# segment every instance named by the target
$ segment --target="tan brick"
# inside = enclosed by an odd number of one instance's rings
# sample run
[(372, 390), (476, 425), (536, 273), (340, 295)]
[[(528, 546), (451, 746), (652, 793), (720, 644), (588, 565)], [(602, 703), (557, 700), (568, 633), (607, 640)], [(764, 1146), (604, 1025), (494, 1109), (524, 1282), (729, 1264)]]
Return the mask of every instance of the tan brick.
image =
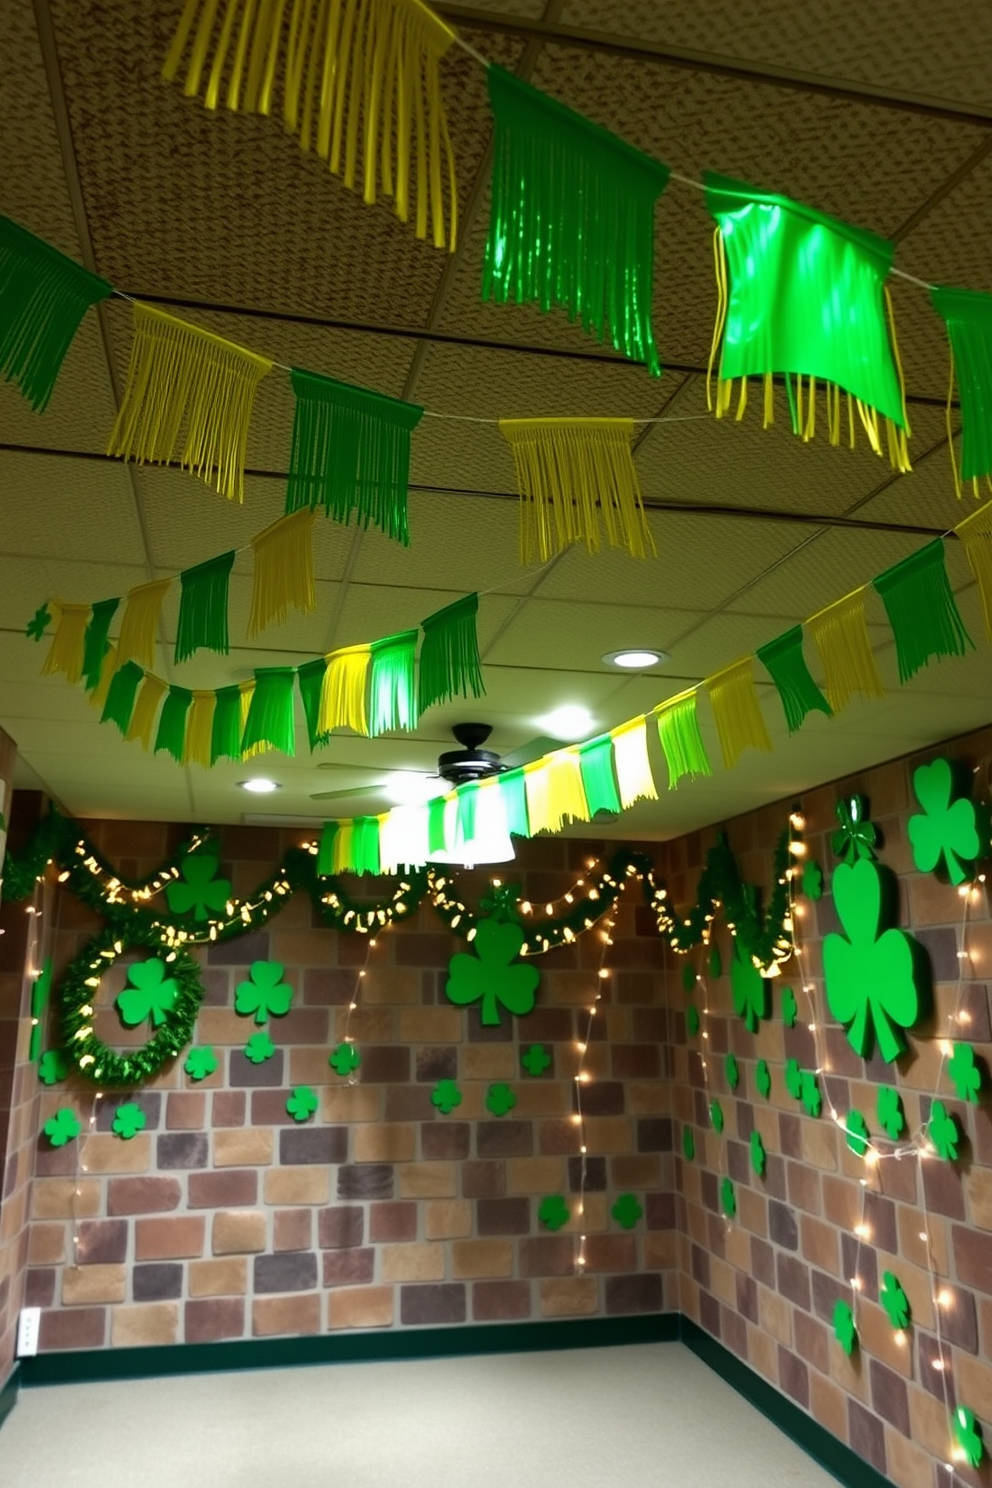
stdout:
[(78, 1266), (70, 1265), (64, 1268), (62, 1279), (62, 1301), (65, 1306), (100, 1303), (123, 1303), (126, 1290), (126, 1267), (122, 1264), (93, 1264)]
[(81, 1150), (80, 1164), (81, 1170), (93, 1174), (120, 1173), (144, 1173), (152, 1166), (151, 1139), (148, 1134), (141, 1134), (128, 1141), (121, 1141), (116, 1135), (96, 1133), (85, 1138)]
[(543, 1278), (539, 1285), (540, 1307), (541, 1315), (545, 1317), (555, 1317), (594, 1314), (598, 1309), (597, 1283), (594, 1277), (573, 1276), (568, 1277)]
[(406, 1243), (384, 1245), (380, 1252), (382, 1278), (384, 1282), (442, 1281), (445, 1274), (445, 1247), (438, 1243)]
[(832, 1275), (840, 1276), (841, 1267), (839, 1232), (831, 1225), (804, 1213), (801, 1217), (801, 1240), (803, 1257), (815, 1267)]
[(353, 1125), (357, 1123), (378, 1121), (380, 1112), (381, 1090), (378, 1086), (350, 1085), (343, 1083), (330, 1085), (321, 1092), (323, 1118), (326, 1122)]
[(648, 1082), (633, 1081), (628, 1083), (626, 1087), (627, 1110), (634, 1115), (657, 1115), (670, 1114), (672, 1107), (672, 1100), (669, 1085), (661, 1080)]
[(267, 1165), (272, 1161), (274, 1142), (271, 1128), (245, 1127), (215, 1130), (213, 1139), (214, 1151), (214, 1163), (215, 1167)]
[(421, 997), (421, 973), (419, 968), (375, 966), (375, 951), (362, 987), (361, 998), (363, 1005), (386, 1004), (393, 1006), (403, 1005), (412, 1006), (419, 1004)]
[(634, 1150), (632, 1122), (625, 1117), (614, 1116), (612, 1117), (587, 1117), (584, 1124), (588, 1152), (607, 1155), (627, 1153)]
[(489, 1239), (455, 1241), (452, 1246), (452, 1277), (459, 1280), (470, 1279), (511, 1277), (513, 1273), (513, 1243), (510, 1239), (495, 1238)]
[(792, 1337), (791, 1317), (792, 1309), (788, 1299), (764, 1286), (758, 1288), (759, 1316), (763, 1328), (780, 1342), (791, 1347)]
[(564, 1157), (511, 1158), (506, 1164), (506, 1175), (507, 1193), (512, 1195), (557, 1193), (562, 1190), (566, 1182), (566, 1166)]
[(67, 1226), (63, 1223), (35, 1223), (30, 1226), (28, 1242), (28, 1262), (32, 1265), (61, 1265), (66, 1257)]
[(232, 1008), (212, 1007), (203, 1007), (197, 1017), (197, 1041), (202, 1044), (211, 1045), (238, 1045), (244, 1042), (244, 1020)]
[(37, 1219), (71, 1219), (75, 1217), (93, 1217), (101, 1212), (100, 1184), (92, 1180), (79, 1180), (56, 1178), (37, 1178), (31, 1185), (31, 1215)]
[(959, 1350), (955, 1355), (954, 1365), (955, 1383), (959, 1401), (992, 1401), (992, 1363), (972, 1357)]
[(643, 1264), (646, 1270), (663, 1271), (678, 1265), (678, 1235), (674, 1230), (646, 1233), (642, 1239)]
[(320, 1087), (325, 1086), (339, 1078), (328, 1064), (328, 1051), (326, 1047), (296, 1046), (289, 1051), (289, 1074), (287, 1083), (293, 1086), (303, 1084)]
[(413, 1160), (416, 1148), (416, 1127), (411, 1123), (388, 1123), (384, 1124), (369, 1124), (358, 1127), (354, 1134), (354, 1157), (356, 1162), (403, 1162)]
[(902, 1488), (914, 1488), (931, 1480), (933, 1465), (924, 1449), (898, 1431), (887, 1426), (885, 1434), (886, 1442), (887, 1476)]
[(201, 1215), (138, 1219), (135, 1226), (135, 1252), (137, 1260), (170, 1259), (200, 1256), (203, 1251), (205, 1236), (205, 1218)]
[(910, 1389), (909, 1394), (910, 1422), (913, 1440), (939, 1460), (946, 1460), (949, 1443), (948, 1413), (945, 1404), (922, 1390)]
[(405, 1164), (398, 1171), (400, 1197), (411, 1199), (450, 1198), (457, 1193), (457, 1168), (453, 1162), (439, 1161), (424, 1161)]
[(387, 1006), (368, 1007), (360, 1006), (349, 1016), (347, 1007), (333, 1009), (334, 1041), (339, 1042), (345, 1037), (346, 1029), (359, 1045), (390, 1044), (395, 1042), (393, 1025), (394, 1017), (392, 1009)]
[(263, 1211), (222, 1211), (214, 1214), (211, 1246), (213, 1255), (260, 1252), (266, 1250), (267, 1236), (267, 1217)]
[(114, 1347), (126, 1347), (176, 1344), (179, 1340), (179, 1304), (175, 1302), (159, 1302), (155, 1303), (116, 1307), (111, 1315), (111, 1342)]
[(861, 1349), (869, 1356), (875, 1357), (906, 1378), (912, 1378), (912, 1350), (909, 1346), (905, 1335), (898, 1334), (892, 1327), (886, 1314), (881, 1308), (865, 1300), (859, 1304), (857, 1311), (857, 1324)]
[(801, 1129), (804, 1161), (820, 1169), (835, 1172), (838, 1165), (838, 1144), (840, 1137), (840, 1131), (832, 1121), (803, 1121)]
[(189, 1295), (193, 1298), (244, 1295), (247, 1290), (247, 1260), (243, 1257), (230, 1257), (222, 1259), (204, 1259), (191, 1262), (189, 1269)]
[(274, 1205), (292, 1205), (297, 1204), (326, 1205), (330, 1198), (330, 1170), (315, 1164), (298, 1167), (271, 1168), (264, 1176), (264, 1198), (266, 1203)]
[(992, 1169), (972, 1166), (965, 1179), (972, 1223), (978, 1227), (987, 1230), (992, 1230)]
[(778, 1371), (778, 1343), (772, 1336), (762, 1331), (759, 1327), (748, 1325), (747, 1331), (749, 1360), (752, 1367), (764, 1378), (773, 1383), (777, 1383)]
[(613, 1188), (621, 1191), (637, 1189), (643, 1191), (657, 1190), (662, 1186), (661, 1171), (661, 1158), (659, 1154), (628, 1154), (615, 1156), (610, 1163), (610, 1174)]
[(318, 1333), (321, 1328), (321, 1300), (319, 1292), (312, 1292), (304, 1295), (256, 1297), (252, 1307), (252, 1334), (257, 1337), (284, 1335), (300, 1336)]
[(844, 1394), (829, 1380), (814, 1369), (810, 1371), (810, 1409), (815, 1419), (836, 1437), (843, 1441), (847, 1434), (847, 1410)]
[(470, 1200), (452, 1199), (454, 1200), (427, 1200), (423, 1205), (424, 1233), (427, 1240), (438, 1240), (471, 1235), (473, 1222), (472, 1205)]
[(536, 1081), (513, 1084), (518, 1103), (513, 1112), (515, 1119), (566, 1116), (571, 1110), (571, 1095), (568, 1085), (563, 1081)]
[(335, 1289), (330, 1292), (328, 1308), (328, 1325), (329, 1329), (388, 1327), (392, 1325), (394, 1314), (394, 1292), (391, 1286), (373, 1286), (353, 1289)]
[(462, 1049), (462, 1080), (515, 1081), (518, 1074), (513, 1044), (471, 1044)]

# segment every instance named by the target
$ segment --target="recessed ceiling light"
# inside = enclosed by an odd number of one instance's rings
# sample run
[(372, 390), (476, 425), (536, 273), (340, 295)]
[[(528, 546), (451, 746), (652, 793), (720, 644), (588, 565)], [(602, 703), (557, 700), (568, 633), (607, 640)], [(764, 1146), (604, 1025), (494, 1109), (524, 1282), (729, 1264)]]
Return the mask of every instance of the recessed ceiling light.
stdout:
[(536, 721), (550, 737), (564, 741), (574, 741), (585, 737), (592, 732), (595, 726), (595, 721), (587, 709), (579, 705), (564, 705)]
[(601, 658), (604, 663), (625, 669), (634, 670), (645, 670), (668, 660), (666, 653), (644, 648), (621, 650), (606, 654)]
[(241, 788), (251, 793), (258, 794), (265, 794), (273, 792), (280, 788), (278, 783), (268, 778), (262, 777), (255, 777), (239, 782)]

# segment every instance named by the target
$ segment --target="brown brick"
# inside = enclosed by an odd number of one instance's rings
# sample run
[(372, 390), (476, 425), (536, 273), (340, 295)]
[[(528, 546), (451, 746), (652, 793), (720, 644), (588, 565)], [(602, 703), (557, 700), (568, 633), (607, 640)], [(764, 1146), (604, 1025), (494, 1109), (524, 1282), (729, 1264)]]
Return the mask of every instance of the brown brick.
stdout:
[(318, 1245), (322, 1248), (349, 1248), (359, 1246), (364, 1242), (364, 1211), (358, 1206), (340, 1206), (322, 1210), (318, 1214)]
[(458, 1160), (467, 1158), (470, 1147), (470, 1128), (467, 1122), (453, 1122), (442, 1118), (432, 1123), (421, 1125), (421, 1151), (424, 1159), (451, 1159)]
[(105, 1342), (107, 1311), (104, 1307), (88, 1307), (65, 1311), (48, 1311), (42, 1313), (39, 1334), (39, 1350), (43, 1352), (104, 1347)]
[(264, 1174), (264, 1201), (271, 1205), (326, 1205), (330, 1197), (330, 1174), (326, 1169), (316, 1166), (272, 1168)]
[(387, 1199), (392, 1197), (394, 1181), (393, 1167), (389, 1164), (375, 1163), (345, 1165), (339, 1168), (337, 1182), (337, 1195), (339, 1199)]
[(322, 1260), (323, 1287), (346, 1286), (355, 1286), (371, 1282), (374, 1276), (375, 1264), (375, 1252), (372, 1248), (363, 1247), (324, 1252)]
[[(219, 1128), (236, 1128), (244, 1125), (246, 1114), (246, 1095), (244, 1091), (230, 1091), (218, 1090), (212, 1093), (211, 1126), (215, 1132)], [(216, 1140), (215, 1142), (215, 1162), (216, 1160)]]
[(245, 1210), (241, 1211), (221, 1211), (214, 1214), (212, 1228), (211, 1247), (213, 1255), (260, 1252), (265, 1250), (267, 1238), (267, 1225), (265, 1212)]
[(308, 1208), (276, 1210), (273, 1220), (273, 1251), (297, 1251), (310, 1249), (313, 1237), (312, 1211)]
[(221, 1259), (199, 1260), (191, 1262), (189, 1269), (189, 1293), (192, 1298), (243, 1295), (247, 1290), (247, 1260), (243, 1257), (228, 1257)]
[(144, 1305), (115, 1307), (111, 1316), (111, 1345), (116, 1348), (176, 1344), (179, 1339), (179, 1304), (174, 1301), (160, 1301)]
[(462, 1180), (462, 1193), (469, 1198), (494, 1198), (504, 1196), (506, 1187), (506, 1170), (504, 1162), (495, 1160), (476, 1161), (465, 1161), (461, 1166)]
[(346, 1127), (341, 1126), (325, 1126), (321, 1127), (300, 1127), (281, 1131), (279, 1135), (280, 1161), (283, 1165), (338, 1164), (346, 1162), (348, 1154), (348, 1139)]
[[(958, 1279), (964, 1284), (986, 1293), (992, 1293), (992, 1243), (986, 1235), (969, 1230), (956, 1224), (952, 1229), (953, 1247)], [(944, 1164), (925, 1164), (927, 1168)]]
[(213, 1138), (215, 1167), (230, 1167), (267, 1165), (272, 1161), (274, 1143), (272, 1131), (266, 1128), (250, 1127), (246, 1128), (215, 1131)]
[(647, 1273), (622, 1276), (609, 1276), (605, 1278), (604, 1285), (606, 1312), (610, 1315), (625, 1315), (637, 1313), (661, 1311), (663, 1303), (661, 1277), (656, 1274)]
[(62, 1277), (62, 1302), (65, 1306), (123, 1302), (126, 1291), (126, 1267), (122, 1264), (65, 1266)]
[(393, 1201), (371, 1204), (369, 1215), (369, 1235), (371, 1243), (403, 1241), (416, 1239), (418, 1216), (417, 1204), (410, 1202)]
[(505, 1157), (523, 1157), (531, 1155), (533, 1148), (533, 1130), (530, 1122), (502, 1118), (497, 1120), (483, 1120), (476, 1124), (476, 1152), (479, 1159), (489, 1159)]
[(256, 1256), (254, 1262), (254, 1290), (256, 1294), (283, 1292), (302, 1292), (317, 1287), (317, 1258), (316, 1253), (290, 1251), (281, 1253)]
[(637, 1268), (637, 1243), (634, 1234), (624, 1234), (590, 1234), (587, 1238), (585, 1250), (586, 1268), (587, 1272), (631, 1272)]
[(330, 1329), (388, 1327), (392, 1325), (394, 1316), (394, 1291), (392, 1287), (382, 1286), (368, 1286), (330, 1292), (328, 1306), (328, 1325)]
[(129, 1215), (158, 1213), (178, 1209), (181, 1197), (181, 1186), (176, 1178), (147, 1176), (130, 1178), (111, 1178), (108, 1184), (107, 1212), (111, 1215)]
[(203, 1251), (205, 1235), (205, 1220), (203, 1216), (179, 1216), (167, 1218), (140, 1219), (135, 1222), (135, 1255), (137, 1260), (174, 1259), (199, 1256)]
[(852, 1399), (848, 1403), (849, 1437), (851, 1448), (859, 1457), (868, 1462), (884, 1475), (887, 1467), (884, 1426), (881, 1420), (874, 1416), (857, 1401)]
[(538, 1137), (539, 1152), (548, 1155), (566, 1155), (578, 1153), (581, 1143), (581, 1137), (579, 1125), (573, 1118), (542, 1121), (539, 1126)]
[(285, 1335), (312, 1335), (321, 1331), (321, 1299), (317, 1292), (296, 1296), (271, 1296), (255, 1298), (252, 1307), (252, 1335), (258, 1337)]
[(526, 1198), (489, 1198), (477, 1200), (477, 1228), (480, 1236), (514, 1234), (523, 1235), (529, 1232), (531, 1225), (531, 1201)]
[(411, 1078), (411, 1050), (406, 1046), (397, 1044), (363, 1045), (361, 1052), (360, 1081), (364, 1084), (376, 1084), (402, 1082), (409, 1082)]
[(202, 1129), (205, 1124), (206, 1092), (171, 1092), (167, 1098), (166, 1114), (166, 1125), (169, 1130), (189, 1131)]
[[(188, 1203), (190, 1208), (224, 1208), (246, 1206), (256, 1204), (258, 1196), (258, 1173), (251, 1169), (230, 1169), (217, 1172), (201, 1172), (191, 1173), (188, 1180)], [(266, 1179), (272, 1175), (267, 1172)]]
[(597, 1284), (594, 1277), (575, 1276), (544, 1278), (539, 1282), (540, 1310), (543, 1317), (552, 1317), (588, 1315), (598, 1312)]
[(404, 1326), (437, 1325), (460, 1323), (466, 1321), (466, 1298), (464, 1285), (453, 1283), (403, 1285), (400, 1289), (400, 1306), (401, 1320)]
[(137, 1303), (147, 1303), (173, 1300), (181, 1296), (183, 1285), (183, 1265), (179, 1262), (153, 1262), (134, 1266), (131, 1271), (133, 1300)]
[(809, 1388), (808, 1371), (805, 1363), (790, 1350), (781, 1345), (778, 1350), (779, 1368), (779, 1381), (782, 1391), (807, 1409), (809, 1401)]
[(80, 1222), (77, 1228), (78, 1242), (76, 1246), (76, 1262), (82, 1266), (97, 1263), (122, 1263), (127, 1259), (128, 1229), (126, 1220), (86, 1221)]
[(531, 1309), (530, 1285), (523, 1281), (479, 1281), (472, 1287), (472, 1312), (474, 1321), (486, 1322), (529, 1318)]
[(217, 1297), (207, 1300), (190, 1300), (184, 1306), (184, 1342), (189, 1343), (209, 1342), (227, 1338), (236, 1338), (243, 1335), (245, 1323), (245, 1304), (242, 1298)]
[(525, 1277), (558, 1276), (573, 1274), (576, 1269), (577, 1242), (568, 1234), (533, 1236), (520, 1241), (519, 1262), (519, 1273)]

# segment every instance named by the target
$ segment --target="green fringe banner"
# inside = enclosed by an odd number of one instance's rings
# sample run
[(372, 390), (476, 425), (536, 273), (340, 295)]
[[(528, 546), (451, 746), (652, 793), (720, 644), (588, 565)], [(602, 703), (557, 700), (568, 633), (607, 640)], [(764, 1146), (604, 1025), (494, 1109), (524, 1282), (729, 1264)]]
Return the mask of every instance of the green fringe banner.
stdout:
[(441, 851), (445, 851), (448, 845), (446, 840), (445, 827), (446, 802), (443, 794), (430, 799), (428, 803), (428, 847), (431, 854)]
[(352, 826), (352, 871), (359, 875), (367, 874), (376, 875), (380, 873), (379, 828), (378, 818), (372, 816), (363, 816), (354, 819)]
[(796, 732), (810, 711), (820, 711), (829, 717), (833, 716), (830, 705), (810, 673), (803, 652), (803, 629), (800, 624), (757, 650), (756, 654), (771, 676), (783, 706), (789, 733)]
[(91, 617), (85, 633), (82, 678), (86, 691), (92, 691), (100, 682), (104, 661), (110, 646), (109, 639), (109, 628), (120, 603), (119, 597), (95, 603), (92, 607)]
[(471, 593), (438, 611), (422, 621), (423, 637), (420, 659), (419, 686), (419, 710), (422, 714), (430, 707), (458, 695), (479, 697), (485, 695), (477, 633), (478, 593)]
[(326, 658), (321, 657), (297, 668), (298, 683), (304, 710), (311, 752), (327, 743), (331, 737), (329, 732), (320, 732), (318, 727), (322, 686), (327, 666)]
[[(952, 368), (948, 399), (950, 404), (955, 378), (959, 389), (962, 421), (961, 475), (966, 481), (992, 475), (992, 295), (983, 292), (934, 286), (931, 290), (931, 302), (945, 323), (952, 354)], [(949, 425), (948, 432), (953, 460), (953, 441)]]
[(896, 644), (900, 681), (905, 683), (932, 659), (966, 654), (974, 645), (959, 613), (946, 571), (943, 539), (939, 538), (875, 578), (874, 586), (883, 601)]
[(456, 846), (460, 848), (465, 843), (474, 840), (476, 833), (477, 800), (479, 789), (479, 782), (470, 782), (459, 789), (457, 794), (456, 815)]
[(527, 808), (524, 772), (521, 767), (507, 772), (499, 777), (499, 787), (504, 804), (508, 833), (526, 838), (530, 837), (529, 817)]
[(111, 681), (100, 722), (112, 722), (117, 725), (122, 735), (126, 735), (132, 717), (138, 689), (145, 675), (143, 670), (135, 661), (128, 661), (115, 673)]
[(669, 789), (675, 789), (683, 777), (712, 776), (712, 768), (699, 727), (697, 708), (697, 693), (694, 689), (663, 706), (658, 716), (659, 737), (665, 756), (669, 779)]
[(231, 550), (181, 573), (181, 596), (175, 653), (176, 664), (186, 660), (202, 647), (225, 655), (229, 653), (228, 614), (228, 600), (230, 576), (236, 554)]
[(241, 754), (246, 755), (257, 746), (267, 745), (291, 757), (295, 751), (294, 687), (296, 669), (289, 667), (272, 667), (255, 669), (255, 683), (241, 744)]
[(601, 811), (617, 814), (621, 811), (621, 803), (613, 766), (613, 748), (611, 736), (607, 734), (588, 741), (579, 747), (580, 769), (590, 817)]
[(211, 766), (221, 759), (241, 760), (242, 717), (241, 712), (241, 688), (235, 684), (217, 690), (211, 733)]
[(333, 873), (334, 845), (338, 830), (338, 825), (334, 820), (324, 823), (319, 843), (316, 871), (318, 877), (327, 877)]
[(187, 717), (192, 701), (192, 691), (175, 685), (171, 685), (162, 707), (153, 752), (166, 751), (180, 764), (183, 758)]
[(414, 729), (418, 720), (416, 677), (416, 657), (419, 629), (414, 628), (371, 643), (369, 734), (374, 737), (388, 731)]

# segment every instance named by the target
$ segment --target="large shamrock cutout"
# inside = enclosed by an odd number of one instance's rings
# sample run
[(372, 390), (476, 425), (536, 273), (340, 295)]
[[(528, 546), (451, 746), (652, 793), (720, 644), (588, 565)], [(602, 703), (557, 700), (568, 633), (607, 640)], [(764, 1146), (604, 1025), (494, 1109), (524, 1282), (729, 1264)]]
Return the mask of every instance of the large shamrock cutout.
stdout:
[(626, 1193), (619, 1196), (610, 1211), (612, 1216), (623, 1229), (633, 1229), (644, 1212), (635, 1195), (631, 1193)]
[(721, 1182), (720, 1197), (722, 1211), (727, 1218), (732, 1219), (737, 1213), (737, 1203), (733, 1183), (729, 1176), (725, 1176)]
[(910, 937), (896, 927), (879, 932), (882, 911), (880, 870), (874, 862), (863, 858), (853, 865), (839, 864), (833, 876), (833, 897), (845, 935), (830, 932), (823, 941), (823, 965), (829, 1007), (834, 1016), (848, 1027), (848, 1040), (859, 1055), (869, 1058), (874, 1034), (883, 1058), (890, 1063), (906, 1048), (901, 1030), (912, 1026), (920, 1014), (920, 998), (914, 979), (913, 951)]
[(874, 848), (877, 838), (876, 828), (866, 817), (866, 803), (863, 797), (855, 795), (837, 802), (836, 813), (841, 826), (832, 833), (831, 843), (834, 853), (848, 865), (864, 860), (871, 860), (875, 858)]
[(846, 1301), (839, 1299), (835, 1306), (833, 1318), (834, 1332), (844, 1351), (848, 1356), (852, 1354), (858, 1340), (852, 1309)]
[(914, 789), (924, 814), (910, 816), (908, 827), (915, 866), (922, 872), (934, 871), (943, 856), (951, 883), (959, 886), (968, 876), (960, 860), (974, 862), (981, 850), (974, 803), (965, 796), (952, 801), (954, 784), (951, 766), (946, 759), (941, 758), (916, 769), (913, 778)]
[(112, 1127), (113, 1131), (124, 1140), (129, 1140), (133, 1138), (144, 1129), (147, 1119), (144, 1110), (135, 1102), (126, 1102), (117, 1107)]
[(498, 1082), (490, 1085), (488, 1089), (485, 1104), (488, 1110), (497, 1118), (504, 1116), (517, 1105), (517, 1099), (509, 1084)]
[(880, 1086), (877, 1098), (877, 1113), (880, 1124), (890, 1138), (896, 1140), (905, 1128), (905, 1115), (901, 1097), (896, 1089), (886, 1086)]
[(304, 1122), (317, 1110), (319, 1102), (316, 1092), (310, 1087), (301, 1085), (294, 1088), (286, 1103), (286, 1109), (296, 1122)]
[(946, 1068), (956, 1088), (959, 1098), (977, 1104), (982, 1084), (982, 1071), (976, 1060), (974, 1048), (968, 1043), (957, 1043)]
[(456, 1081), (449, 1079), (440, 1079), (431, 1095), (432, 1104), (447, 1116), (453, 1109), (462, 1103), (462, 1095)]
[(756, 1174), (760, 1177), (764, 1175), (766, 1164), (766, 1154), (762, 1138), (758, 1130), (753, 1128), (750, 1138), (750, 1152), (751, 1164)]
[(552, 1058), (543, 1044), (532, 1044), (526, 1051), (521, 1053), (521, 1065), (531, 1077), (538, 1077), (552, 1065)]
[(212, 910), (215, 914), (222, 913), (231, 895), (230, 881), (214, 877), (219, 863), (217, 857), (209, 853), (198, 853), (184, 858), (180, 866), (181, 879), (172, 881), (166, 888), (166, 896), (169, 908), (174, 914), (192, 913), (192, 918), (197, 921), (207, 920)]
[(40, 606), (28, 623), (25, 632), (27, 637), (40, 642), (44, 636), (48, 626), (51, 622), (52, 618), (46, 602)]
[(879, 1301), (887, 1314), (893, 1329), (906, 1329), (910, 1320), (911, 1312), (909, 1300), (899, 1281), (891, 1271), (884, 1271), (882, 1285), (879, 1294)]
[(65, 1145), (78, 1136), (82, 1128), (81, 1123), (73, 1110), (69, 1108), (61, 1108), (44, 1124), (44, 1131), (52, 1146), (57, 1148)]
[(538, 1220), (547, 1228), (553, 1231), (557, 1231), (568, 1221), (570, 1212), (564, 1197), (560, 1194), (546, 1196), (542, 1200), (538, 1210)]
[(733, 958), (730, 971), (734, 1010), (743, 1019), (748, 1030), (753, 1033), (757, 1031), (759, 1020), (768, 1016), (768, 985), (748, 953), (743, 949), (739, 937), (735, 937)]
[(952, 1419), (955, 1440), (958, 1447), (971, 1467), (978, 1467), (985, 1453), (981, 1427), (970, 1408), (963, 1406), (959, 1406), (954, 1410)]
[(360, 1052), (353, 1043), (346, 1041), (338, 1045), (328, 1058), (328, 1064), (341, 1076), (346, 1076), (357, 1070), (361, 1062)]
[(244, 1015), (254, 1014), (256, 1024), (261, 1025), (267, 1022), (270, 1015), (281, 1017), (289, 1011), (293, 993), (292, 986), (282, 981), (284, 967), (279, 961), (259, 961), (252, 963), (249, 973), (250, 981), (239, 983), (236, 989), (235, 1009), (238, 1013)]
[(44, 1052), (39, 1062), (38, 1073), (40, 1080), (46, 1085), (50, 1086), (65, 1079), (69, 1072), (71, 1062), (62, 1050), (51, 1049)]
[(191, 1080), (198, 1081), (206, 1078), (218, 1068), (218, 1059), (213, 1049), (208, 1046), (197, 1046), (190, 1049), (184, 1065), (184, 1069)]
[(515, 922), (490, 919), (478, 921), (473, 953), (458, 953), (451, 958), (445, 991), (449, 1000), (461, 1006), (482, 1000), (481, 1021), (485, 1026), (500, 1024), (499, 1003), (514, 1015), (522, 1016), (533, 1010), (539, 977), (537, 966), (527, 964), (512, 964), (521, 951), (525, 939), (523, 929)]
[(128, 1026), (135, 1026), (150, 1017), (154, 1027), (159, 1027), (165, 1020), (166, 1014), (172, 1010), (178, 991), (178, 985), (174, 979), (166, 976), (166, 966), (158, 957), (152, 957), (129, 966), (127, 973), (131, 986), (124, 989), (116, 999), (122, 1022)]
[(244, 1050), (245, 1058), (254, 1064), (261, 1064), (273, 1056), (275, 1052), (275, 1047), (267, 1033), (263, 1031), (252, 1035), (248, 1039)]
[(953, 1162), (957, 1159), (961, 1133), (956, 1117), (948, 1111), (943, 1102), (934, 1099), (931, 1108), (931, 1112), (927, 1128), (927, 1134), (938, 1154), (943, 1160)]

